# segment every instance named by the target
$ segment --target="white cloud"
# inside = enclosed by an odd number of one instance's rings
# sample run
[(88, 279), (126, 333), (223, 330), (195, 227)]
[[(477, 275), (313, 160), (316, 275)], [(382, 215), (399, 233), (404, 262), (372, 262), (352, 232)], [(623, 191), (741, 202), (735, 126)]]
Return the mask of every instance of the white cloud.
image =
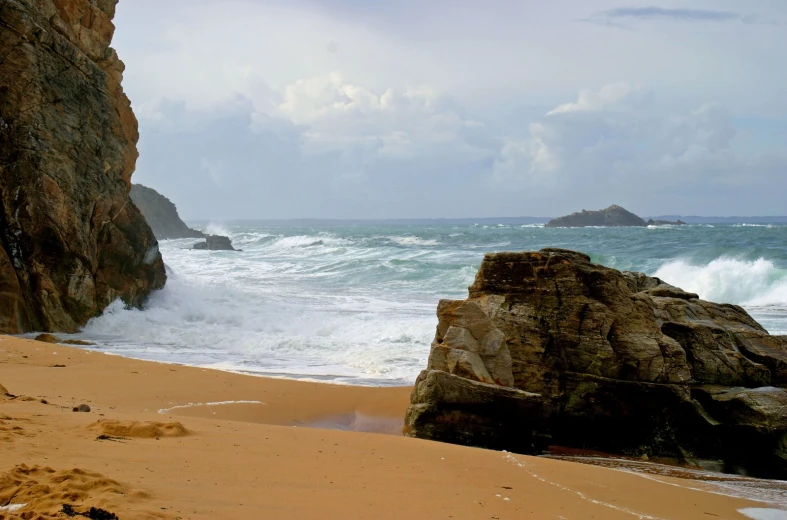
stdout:
[(590, 90), (581, 90), (577, 101), (560, 105), (546, 114), (549, 116), (568, 113), (607, 110), (614, 110), (639, 105), (646, 104), (650, 97), (648, 92), (643, 89), (641, 85), (633, 85), (623, 82), (604, 85), (598, 92)]
[(694, 109), (683, 111), (671, 111), (655, 102), (652, 92), (642, 86), (617, 83), (594, 90), (583, 90), (576, 101), (559, 105), (538, 122), (529, 124), (529, 138), (506, 141), (494, 163), (492, 177), (509, 190), (514, 183), (522, 187), (535, 186), (564, 190), (568, 187), (581, 193), (621, 191), (621, 185), (632, 189), (642, 183), (659, 184), (662, 190), (682, 190), (689, 184), (701, 185), (713, 193), (715, 185), (727, 184), (749, 171), (761, 171), (764, 163), (758, 155), (735, 146), (737, 130), (729, 113), (721, 104), (705, 103)]
[[(576, 21), (616, 7), (603, 0), (534, 3), (503, 0), (491, 11), (478, 0), (468, 0), (460, 10), (451, 1), (376, 3), (301, 0), (235, 0), (230, 4), (208, 0), (137, 0), (119, 3), (117, 46), (127, 66), (124, 84), (134, 104), (142, 134), (139, 180), (159, 180), (195, 178), (191, 191), (212, 189), (221, 178), (223, 191), (239, 185), (225, 211), (244, 209), (243, 215), (305, 215), (297, 204), (306, 199), (310, 215), (336, 215), (326, 192), (355, 201), (340, 208), (348, 217), (381, 213), (397, 216), (464, 214), (463, 206), (478, 214), (520, 214), (524, 211), (544, 214), (590, 205), (585, 199), (612, 197), (616, 203), (645, 186), (659, 186), (661, 193), (678, 198), (707, 197), (744, 178), (777, 184), (784, 172), (782, 145), (787, 136), (787, 103), (779, 88), (786, 76), (779, 66), (787, 36), (773, 27), (738, 24), (677, 24), (655, 19), (626, 32)], [(281, 192), (263, 205), (243, 202), (253, 190), (266, 191), (270, 185)], [(736, 10), (731, 0), (699, 0), (698, 9)], [(755, 14), (763, 19), (787, 13), (787, 8), (776, 4)], [(437, 195), (452, 199), (451, 209), (428, 202)], [(543, 201), (564, 196), (566, 208)], [(748, 206), (759, 207), (759, 198), (750, 191)]]

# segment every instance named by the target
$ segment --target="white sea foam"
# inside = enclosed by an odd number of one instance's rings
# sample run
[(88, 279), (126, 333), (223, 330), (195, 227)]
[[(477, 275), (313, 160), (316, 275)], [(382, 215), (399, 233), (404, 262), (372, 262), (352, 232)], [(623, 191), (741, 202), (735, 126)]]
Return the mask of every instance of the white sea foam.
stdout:
[(25, 503), (21, 504), (11, 504), (3, 506), (0, 506), (0, 512), (5, 512), (12, 513), (21, 509), (27, 505), (28, 504)]
[(473, 225), (451, 226), (329, 226), (297, 227), (290, 224), (222, 227), (211, 224), (209, 231), (228, 235), (243, 253), (188, 250), (194, 239), (161, 241), (161, 248), (168, 270), (168, 286), (152, 295), (144, 311), (126, 310), (121, 303), (112, 304), (102, 317), (92, 320), (79, 337), (97, 342), (101, 351), (146, 359), (203, 366), (278, 377), (294, 377), (351, 384), (410, 384), (425, 365), (434, 331), (436, 302), (442, 298), (465, 298), (485, 252), (531, 250), (547, 246), (565, 247), (594, 252), (598, 260), (613, 267), (655, 272), (661, 258), (683, 254), (699, 240), (734, 255), (764, 235), (775, 256), (757, 262), (723, 259), (702, 266), (691, 260), (673, 260), (661, 266), (658, 276), (710, 299), (742, 304), (772, 333), (787, 333), (787, 297), (781, 261), (786, 259), (769, 229), (685, 226), (680, 233), (643, 233), (631, 229), (527, 230), (517, 226), (506, 227)]
[(213, 222), (210, 222), (205, 229), (205, 233), (212, 235), (217, 235), (228, 236), (232, 235), (228, 228), (221, 224)]
[(439, 245), (439, 241), (432, 239), (424, 239), (414, 236), (391, 236), (386, 238), (397, 245), (404, 246), (435, 246)]
[(774, 509), (760, 508), (745, 508), (738, 510), (741, 514), (755, 520), (787, 520), (787, 511)]
[(769, 306), (787, 306), (787, 270), (776, 267), (773, 262), (761, 258), (754, 261), (741, 260), (730, 258), (719, 258), (705, 265), (694, 265), (685, 260), (674, 260), (663, 265), (654, 275), (669, 283), (698, 294), (703, 298), (711, 301), (731, 303), (752, 307)]
[(264, 405), (264, 402), (252, 400), (240, 400), (236, 401), (225, 401), (201, 403), (190, 403), (182, 405), (175, 405), (168, 408), (163, 408), (158, 410), (158, 414), (166, 414), (174, 410), (198, 407), (208, 407), (232, 405), (243, 404), (257, 404)]

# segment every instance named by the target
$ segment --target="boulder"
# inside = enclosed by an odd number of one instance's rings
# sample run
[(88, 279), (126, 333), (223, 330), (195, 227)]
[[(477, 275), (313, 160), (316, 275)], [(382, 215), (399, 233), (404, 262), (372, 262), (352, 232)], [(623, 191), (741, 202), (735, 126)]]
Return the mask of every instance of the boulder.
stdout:
[(592, 263), (586, 254), (559, 249), (546, 249), (536, 252), (487, 254), (465, 301), (442, 300), (438, 306), (438, 324), (427, 368), (417, 380), (407, 415), (406, 433), (418, 437), (533, 453), (550, 444), (590, 449), (636, 457), (665, 457), (680, 462), (719, 461), (729, 469), (767, 476), (787, 477), (787, 337), (770, 335), (739, 306), (713, 303), (641, 273), (622, 272)]
[(206, 237), (205, 242), (199, 242), (193, 245), (192, 249), (200, 250), (222, 251), (220, 250), (237, 251), (232, 245), (231, 241), (227, 236), (211, 235)]
[(613, 205), (605, 209), (596, 211), (589, 211), (585, 210), (551, 220), (546, 225), (546, 227), (588, 227), (592, 226), (607, 227), (645, 227), (648, 225), (643, 219), (632, 213), (617, 205)]
[(142, 304), (150, 292), (163, 286), (167, 276), (155, 236), (129, 197), (130, 181), (137, 157), (138, 125), (121, 85), (124, 67), (111, 45), (116, 0), (2, 0), (0, 10), (0, 332), (53, 331), (73, 332), (118, 298), (135, 307)]
[(181, 219), (173, 202), (153, 189), (139, 184), (132, 184), (130, 194), (131, 198), (142, 214), (158, 240), (188, 238), (206, 238), (206, 234), (200, 231), (189, 228)]

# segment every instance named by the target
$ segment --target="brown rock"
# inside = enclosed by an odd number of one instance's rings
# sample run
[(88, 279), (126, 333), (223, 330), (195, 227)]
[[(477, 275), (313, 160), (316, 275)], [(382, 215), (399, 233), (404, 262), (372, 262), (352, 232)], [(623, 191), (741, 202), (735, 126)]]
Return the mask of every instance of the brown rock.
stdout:
[(415, 437), (433, 439), (460, 444), (466, 444), (528, 453), (533, 450), (533, 435), (541, 421), (542, 401), (541, 396), (512, 388), (479, 382), (437, 370), (426, 370), (421, 373), (414, 387), (411, 404), (405, 419), (405, 434)]
[(80, 404), (80, 405), (73, 408), (72, 411), (75, 412), (82, 412), (87, 413), (91, 411), (91, 409), (88, 405), (84, 404)]
[(49, 343), (53, 344), (60, 343), (60, 340), (55, 336), (46, 332), (35, 337), (35, 341)]
[(0, 181), (0, 332), (15, 333), (33, 330), (72, 332), (119, 297), (131, 305), (140, 305), (152, 290), (162, 287), (166, 277), (158, 245), (144, 219), (129, 198), (130, 180), (136, 162), (137, 123), (121, 85), (123, 65), (110, 45), (116, 0), (5, 0), (0, 3)]
[[(586, 254), (547, 248), (538, 252), (488, 254), (485, 258), (465, 301), (441, 301), (438, 307), (438, 325), (427, 368), (417, 381), (407, 419), (409, 435), (513, 450), (522, 443), (506, 444), (514, 420), (527, 430), (516, 434), (540, 442), (638, 456), (723, 460), (729, 468), (785, 477), (787, 466), (787, 337), (771, 336), (740, 307), (703, 301), (696, 296), (640, 273), (624, 273), (591, 263)], [(478, 400), (504, 390), (519, 390), (538, 395), (543, 407), (521, 407), (517, 412), (528, 416), (506, 419), (493, 398), (488, 400), (486, 412)], [(452, 434), (452, 428), (462, 428), (462, 434)]]

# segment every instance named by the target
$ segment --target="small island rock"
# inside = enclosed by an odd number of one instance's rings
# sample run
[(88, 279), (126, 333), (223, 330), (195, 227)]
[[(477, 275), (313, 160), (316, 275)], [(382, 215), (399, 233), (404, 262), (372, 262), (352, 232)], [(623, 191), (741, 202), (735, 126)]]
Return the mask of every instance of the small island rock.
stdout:
[(584, 210), (565, 216), (553, 219), (546, 224), (546, 227), (647, 227), (647, 223), (641, 218), (618, 205), (613, 205), (605, 209), (597, 211), (590, 211)]

